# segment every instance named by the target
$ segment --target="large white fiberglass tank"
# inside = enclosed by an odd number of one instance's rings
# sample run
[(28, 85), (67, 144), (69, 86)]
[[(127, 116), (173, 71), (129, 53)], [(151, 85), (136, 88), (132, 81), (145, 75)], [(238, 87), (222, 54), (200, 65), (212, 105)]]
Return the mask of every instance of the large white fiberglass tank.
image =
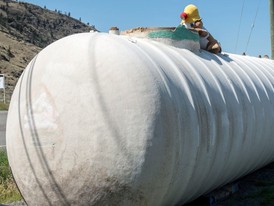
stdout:
[[(16, 182), (25, 200), (30, 205), (117, 205), (162, 206), (180, 205), (274, 161), (274, 94), (273, 90), (274, 76), (274, 65), (272, 60), (224, 53), (216, 55), (196, 48), (197, 35), (190, 37), (185, 34), (185, 29), (177, 27), (176, 31), (166, 29), (148, 32), (137, 37), (130, 32), (120, 35), (101, 33), (85, 33), (72, 35), (57, 41), (42, 50), (29, 64), (19, 80), (11, 100), (7, 124), (7, 147), (9, 162)], [(188, 45), (190, 49), (186, 49), (181, 45)]]

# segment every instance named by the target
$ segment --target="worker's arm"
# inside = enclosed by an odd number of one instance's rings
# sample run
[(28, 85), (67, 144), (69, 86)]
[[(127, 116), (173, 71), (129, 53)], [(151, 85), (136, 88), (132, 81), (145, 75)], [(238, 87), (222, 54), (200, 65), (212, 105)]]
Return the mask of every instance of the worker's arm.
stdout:
[(205, 37), (210, 33), (206, 30), (201, 28), (195, 28), (191, 27), (193, 28), (186, 28), (189, 30), (196, 32), (198, 32), (199, 36), (204, 37)]

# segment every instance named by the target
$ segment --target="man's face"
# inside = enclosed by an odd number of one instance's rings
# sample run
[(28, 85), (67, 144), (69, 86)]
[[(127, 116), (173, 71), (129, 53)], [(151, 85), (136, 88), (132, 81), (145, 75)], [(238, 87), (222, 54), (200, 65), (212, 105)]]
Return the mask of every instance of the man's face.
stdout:
[(203, 27), (203, 23), (202, 20), (198, 20), (194, 22), (193, 21), (192, 27), (195, 28), (202, 28)]

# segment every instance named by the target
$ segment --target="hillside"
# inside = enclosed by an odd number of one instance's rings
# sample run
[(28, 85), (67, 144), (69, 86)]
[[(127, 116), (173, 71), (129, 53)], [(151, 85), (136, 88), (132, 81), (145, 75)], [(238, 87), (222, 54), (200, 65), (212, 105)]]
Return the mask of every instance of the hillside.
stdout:
[[(70, 14), (65, 15), (58, 11), (53, 11), (31, 4), (17, 1), (5, 0), (0, 0), (0, 74), (5, 74), (6, 96), (6, 101), (9, 102), (16, 83), (24, 69), (33, 57), (42, 49), (51, 43), (61, 38), (76, 33), (87, 32), (97, 29), (71, 17)], [(0, 101), (3, 101), (3, 92), (0, 90)]]

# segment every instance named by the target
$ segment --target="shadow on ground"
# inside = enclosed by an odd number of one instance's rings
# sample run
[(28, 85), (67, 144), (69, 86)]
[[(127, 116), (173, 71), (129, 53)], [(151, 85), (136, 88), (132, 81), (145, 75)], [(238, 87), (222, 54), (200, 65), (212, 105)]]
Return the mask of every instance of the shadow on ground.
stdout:
[(216, 200), (212, 199), (212, 196), (205, 196), (201, 197), (190, 203), (184, 206), (274, 206), (274, 162), (242, 178), (236, 181), (234, 185), (238, 186), (237, 187), (237, 191), (223, 199)]

